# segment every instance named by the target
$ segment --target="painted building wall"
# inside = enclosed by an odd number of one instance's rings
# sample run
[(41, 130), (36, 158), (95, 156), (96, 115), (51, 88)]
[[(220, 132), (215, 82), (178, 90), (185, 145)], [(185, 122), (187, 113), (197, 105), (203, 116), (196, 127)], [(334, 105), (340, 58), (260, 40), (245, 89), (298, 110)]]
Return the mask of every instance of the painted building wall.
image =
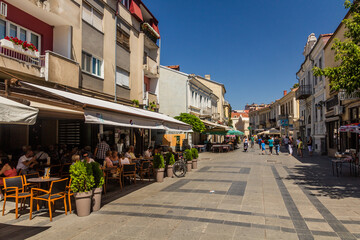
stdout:
[(189, 101), (187, 98), (187, 88), (188, 74), (183, 73), (172, 69), (170, 69), (164, 66), (160, 66), (159, 91), (159, 96), (160, 107), (159, 112), (163, 113), (172, 117), (179, 115), (180, 113), (184, 113), (188, 112), (187, 105)]

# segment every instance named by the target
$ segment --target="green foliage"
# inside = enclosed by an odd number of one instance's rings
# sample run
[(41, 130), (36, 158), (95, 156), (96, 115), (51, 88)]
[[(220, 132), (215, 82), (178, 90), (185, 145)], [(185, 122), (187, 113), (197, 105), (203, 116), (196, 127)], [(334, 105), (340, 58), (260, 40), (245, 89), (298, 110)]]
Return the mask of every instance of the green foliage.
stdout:
[(192, 126), (192, 130), (195, 132), (200, 132), (200, 133), (204, 131), (205, 130), (205, 126), (203, 122), (197, 117), (193, 115), (186, 113), (181, 113), (180, 115), (175, 117), (175, 119), (176, 119), (183, 122), (188, 124)]
[(192, 161), (193, 160), (192, 151), (190, 149), (186, 149), (184, 152), (184, 157), (185, 161)]
[(335, 39), (331, 49), (335, 51), (335, 61), (340, 62), (339, 66), (335, 67), (328, 67), (324, 69), (317, 67), (312, 68), (315, 76), (324, 76), (329, 78), (330, 82), (330, 86), (332, 90), (337, 91), (344, 89), (349, 94), (357, 91), (360, 87), (360, 39), (360, 6), (357, 2), (352, 4), (350, 0), (346, 0), (344, 5), (349, 11), (351, 17), (343, 20), (346, 30), (344, 35), (346, 38), (343, 42), (338, 39)]
[(198, 159), (198, 150), (196, 148), (192, 148), (191, 151), (193, 159)]
[(73, 192), (87, 192), (91, 190), (94, 186), (95, 184), (94, 177), (92, 171), (92, 167), (90, 164), (80, 161), (79, 161), (70, 166), (70, 176), (72, 180), (71, 184), (71, 188)]
[(294, 89), (299, 87), (299, 83), (295, 83), (291, 89)]
[(163, 168), (165, 168), (164, 157), (160, 154), (158, 153), (154, 155), (153, 160), (153, 164), (154, 168), (158, 169)]
[(154, 101), (150, 103), (149, 106), (149, 110), (151, 111), (155, 111), (157, 107), (156, 103)]
[(137, 99), (133, 99), (135, 100), (132, 100), (132, 102), (135, 107), (139, 107), (139, 101)]
[(170, 153), (167, 153), (165, 157), (166, 161), (166, 164), (169, 165), (173, 165), (175, 162), (175, 158), (173, 153), (169, 152)]
[(94, 178), (95, 186), (93, 187), (97, 188), (101, 188), (104, 184), (104, 175), (101, 169), (100, 168), (100, 164), (96, 162), (91, 162), (92, 171)]

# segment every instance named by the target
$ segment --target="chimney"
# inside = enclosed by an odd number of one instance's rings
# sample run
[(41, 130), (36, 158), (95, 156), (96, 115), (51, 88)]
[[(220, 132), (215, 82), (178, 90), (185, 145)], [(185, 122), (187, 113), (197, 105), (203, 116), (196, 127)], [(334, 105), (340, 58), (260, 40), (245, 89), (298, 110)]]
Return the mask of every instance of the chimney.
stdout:
[(211, 75), (205, 75), (205, 79), (211, 80)]
[(285, 97), (287, 94), (287, 90), (284, 90), (283, 93)]

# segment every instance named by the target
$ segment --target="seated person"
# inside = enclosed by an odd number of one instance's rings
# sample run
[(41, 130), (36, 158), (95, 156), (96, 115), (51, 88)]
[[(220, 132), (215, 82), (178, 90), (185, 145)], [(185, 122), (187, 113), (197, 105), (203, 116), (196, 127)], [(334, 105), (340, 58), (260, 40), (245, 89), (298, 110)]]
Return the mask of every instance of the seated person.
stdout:
[(118, 165), (119, 163), (119, 159), (118, 152), (117, 151), (113, 151), (111, 157), (110, 158), (113, 164), (114, 165)]
[(111, 158), (112, 152), (111, 151), (107, 151), (106, 154), (104, 162), (104, 167), (107, 168), (113, 168), (114, 166), (112, 160), (111, 162)]
[[(42, 163), (46, 163), (49, 156), (43, 149), (40, 145), (36, 147), (38, 148), (37, 149), (36, 152), (34, 156), (36, 160), (37, 161), (41, 164)], [(57, 163), (53, 163), (51, 164), (55, 164)]]
[(18, 161), (18, 163), (16, 167), (17, 171), (22, 170), (22, 173), (27, 173), (38, 163), (33, 155), (33, 154), (32, 150), (28, 150), (25, 155), (21, 156)]
[(121, 153), (120, 160), (121, 165), (128, 164), (132, 163), (131, 162), (131, 160), (130, 160), (122, 154)]
[(127, 149), (129, 150), (125, 153), (125, 157), (131, 159), (136, 159), (136, 157), (134, 153), (134, 146), (131, 146)]
[(144, 157), (147, 158), (151, 158), (152, 157), (153, 147), (149, 147), (144, 153)]
[(0, 171), (0, 202), (3, 198), (3, 195), (1, 191), (1, 190), (4, 185), (2, 177), (12, 177), (17, 176), (17, 170), (16, 170), (14, 162), (10, 161), (9, 160), (8, 158), (4, 157), (3, 158), (1, 161), (1, 162), (3, 166), (1, 170)]
[(78, 155), (72, 155), (72, 164), (76, 163), (76, 162), (80, 161), (80, 156)]
[(85, 161), (87, 163), (95, 162), (94, 159), (93, 160), (90, 156), (90, 153), (88, 152), (84, 152), (83, 155), (83, 161)]

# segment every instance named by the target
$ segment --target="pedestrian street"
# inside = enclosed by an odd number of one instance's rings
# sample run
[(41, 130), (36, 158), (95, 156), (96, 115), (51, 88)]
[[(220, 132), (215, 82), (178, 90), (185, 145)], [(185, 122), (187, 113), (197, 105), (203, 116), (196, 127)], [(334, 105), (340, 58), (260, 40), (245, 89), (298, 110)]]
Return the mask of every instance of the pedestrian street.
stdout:
[[(262, 155), (258, 148), (251, 148), (245, 153), (241, 149), (227, 153), (201, 153), (198, 169), (188, 173), (185, 178), (166, 178), (163, 183), (137, 183), (135, 189), (128, 190), (119, 197), (109, 191), (107, 198), (111, 197), (99, 211), (85, 218), (80, 218), (73, 214), (66, 216), (64, 214), (54, 217), (53, 222), (49, 222), (47, 217), (36, 216), (32, 221), (28, 221), (28, 214), (24, 214), (18, 220), (14, 220), (14, 214), (8, 214), (0, 219), (0, 225), (5, 236), (12, 236), (16, 239), (27, 237), (31, 239), (353, 239), (360, 238), (359, 179), (348, 176), (345, 170), (341, 177), (332, 176), (329, 158), (314, 156), (310, 158), (306, 155), (300, 161), (282, 152), (278, 155)], [(21, 231), (28, 228), (30, 232)]]

